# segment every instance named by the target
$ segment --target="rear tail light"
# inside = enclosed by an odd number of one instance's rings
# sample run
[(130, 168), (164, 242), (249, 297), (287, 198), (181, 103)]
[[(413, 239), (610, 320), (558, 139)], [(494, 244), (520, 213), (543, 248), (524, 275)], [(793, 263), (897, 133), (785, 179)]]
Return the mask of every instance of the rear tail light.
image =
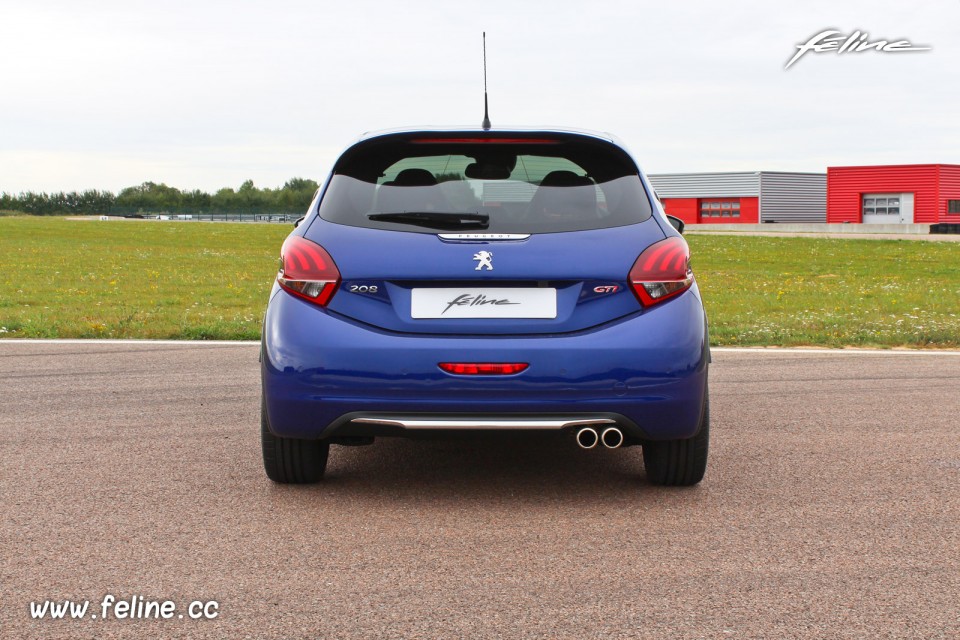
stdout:
[(444, 371), (448, 373), (460, 375), (510, 375), (522, 372), (529, 367), (528, 363), (456, 363), (444, 362), (437, 365)]
[(294, 235), (288, 237), (281, 248), (280, 267), (277, 280), (280, 286), (289, 293), (318, 305), (325, 306), (329, 303), (340, 282), (340, 274), (330, 255), (319, 245), (299, 236)]
[(690, 288), (694, 281), (694, 276), (689, 266), (690, 256), (688, 244), (681, 238), (674, 236), (654, 244), (643, 251), (634, 264), (629, 274), (629, 279), (635, 294), (643, 306), (649, 307), (680, 294)]

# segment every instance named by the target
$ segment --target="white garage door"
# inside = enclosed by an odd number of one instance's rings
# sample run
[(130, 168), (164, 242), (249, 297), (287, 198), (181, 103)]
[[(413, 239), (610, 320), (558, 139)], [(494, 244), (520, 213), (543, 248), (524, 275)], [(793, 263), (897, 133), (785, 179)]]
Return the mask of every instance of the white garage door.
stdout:
[(886, 224), (913, 223), (914, 219), (914, 193), (876, 193), (862, 195), (862, 215), (863, 223)]

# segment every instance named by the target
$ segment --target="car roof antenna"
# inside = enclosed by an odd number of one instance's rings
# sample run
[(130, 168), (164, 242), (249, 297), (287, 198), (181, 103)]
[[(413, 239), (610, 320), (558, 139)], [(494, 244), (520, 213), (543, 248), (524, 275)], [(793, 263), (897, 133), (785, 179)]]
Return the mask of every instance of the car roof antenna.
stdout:
[(488, 111), (487, 86), (486, 52), (486, 35), (484, 30), (483, 35), (483, 58), (484, 80), (484, 117), (482, 123), (482, 128), (485, 130), (491, 130), (491, 124)]

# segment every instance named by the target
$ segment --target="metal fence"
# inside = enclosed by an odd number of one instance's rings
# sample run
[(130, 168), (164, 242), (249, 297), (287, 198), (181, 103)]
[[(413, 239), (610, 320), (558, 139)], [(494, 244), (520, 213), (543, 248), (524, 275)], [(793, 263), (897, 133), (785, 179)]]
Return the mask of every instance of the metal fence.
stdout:
[(138, 213), (121, 216), (127, 218), (133, 218), (159, 220), (180, 221), (221, 222), (287, 223), (292, 224), (303, 215), (300, 214), (239, 213), (195, 213), (191, 214), (155, 213)]

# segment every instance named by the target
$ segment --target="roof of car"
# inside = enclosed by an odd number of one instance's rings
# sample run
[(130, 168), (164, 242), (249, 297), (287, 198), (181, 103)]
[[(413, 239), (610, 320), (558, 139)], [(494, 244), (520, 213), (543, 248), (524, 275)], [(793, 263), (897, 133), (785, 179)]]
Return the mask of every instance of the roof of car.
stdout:
[(438, 134), (450, 135), (454, 137), (514, 135), (521, 136), (527, 135), (540, 136), (553, 134), (563, 136), (578, 136), (590, 138), (612, 145), (628, 156), (636, 167), (640, 170), (640, 165), (631, 152), (621, 140), (610, 133), (574, 128), (554, 126), (506, 126), (487, 129), (474, 125), (452, 125), (448, 126), (419, 126), (398, 128), (366, 132), (351, 143), (339, 154), (337, 164), (349, 153), (379, 138), (388, 138), (392, 136), (404, 137), (419, 134), (431, 135)]

